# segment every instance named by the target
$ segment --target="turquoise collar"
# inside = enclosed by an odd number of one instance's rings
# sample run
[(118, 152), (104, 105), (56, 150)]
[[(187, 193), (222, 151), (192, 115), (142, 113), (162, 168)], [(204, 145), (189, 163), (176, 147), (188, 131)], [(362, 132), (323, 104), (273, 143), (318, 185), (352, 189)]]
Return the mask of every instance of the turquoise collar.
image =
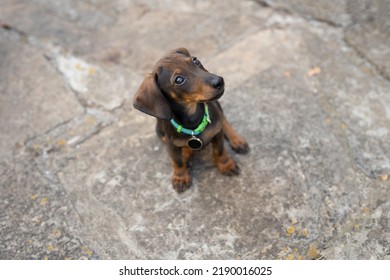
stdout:
[(208, 107), (206, 103), (204, 103), (205, 111), (202, 121), (196, 129), (192, 130), (185, 128), (181, 125), (176, 122), (173, 118), (170, 120), (171, 124), (175, 127), (177, 132), (193, 136), (198, 135), (204, 131), (208, 124), (209, 123), (211, 123)]

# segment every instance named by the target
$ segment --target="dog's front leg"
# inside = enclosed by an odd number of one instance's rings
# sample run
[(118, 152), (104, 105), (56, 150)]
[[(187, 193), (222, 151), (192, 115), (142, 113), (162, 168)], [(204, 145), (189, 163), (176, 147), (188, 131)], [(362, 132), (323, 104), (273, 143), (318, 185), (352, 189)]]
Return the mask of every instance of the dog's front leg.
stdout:
[(180, 193), (183, 192), (189, 188), (191, 183), (191, 177), (188, 170), (187, 166), (187, 162), (192, 155), (192, 151), (188, 148), (179, 148), (169, 143), (167, 144), (168, 152), (171, 158), (173, 169), (172, 184), (175, 190)]
[(243, 137), (236, 133), (235, 131), (227, 120), (225, 116), (224, 116), (222, 120), (222, 125), (225, 137), (226, 137), (230, 144), (233, 150), (238, 153), (243, 154), (249, 152), (249, 146)]
[(239, 167), (227, 152), (224, 146), (224, 133), (222, 130), (213, 138), (212, 142), (213, 148), (213, 155), (215, 163), (220, 172), (224, 175), (229, 175), (227, 176), (236, 175), (239, 173)]

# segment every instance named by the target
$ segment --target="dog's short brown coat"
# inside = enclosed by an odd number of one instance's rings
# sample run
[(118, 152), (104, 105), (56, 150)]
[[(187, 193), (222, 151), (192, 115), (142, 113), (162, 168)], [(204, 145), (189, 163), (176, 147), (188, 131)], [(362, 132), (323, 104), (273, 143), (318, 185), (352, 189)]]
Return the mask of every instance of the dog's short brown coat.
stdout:
[(239, 153), (245, 153), (249, 151), (249, 147), (245, 140), (235, 132), (226, 119), (218, 100), (224, 94), (224, 82), (223, 78), (207, 71), (196, 57), (190, 55), (187, 49), (180, 48), (172, 51), (166, 56), (157, 62), (152, 72), (145, 77), (134, 97), (133, 106), (141, 111), (157, 118), (156, 132), (165, 144), (172, 161), (173, 171), (172, 184), (176, 191), (182, 192), (190, 186), (191, 178), (187, 166), (187, 162), (191, 158), (193, 151), (187, 146), (187, 142), (191, 136), (177, 132), (175, 127), (169, 122), (172, 118), (186, 128), (194, 129), (200, 124), (205, 113), (205, 103), (207, 103), (211, 122), (202, 133), (197, 136), (203, 143), (203, 147), (212, 142), (214, 162), (223, 175), (236, 175), (239, 171), (237, 164), (228, 154), (224, 146), (224, 136), (228, 139), (232, 149)]

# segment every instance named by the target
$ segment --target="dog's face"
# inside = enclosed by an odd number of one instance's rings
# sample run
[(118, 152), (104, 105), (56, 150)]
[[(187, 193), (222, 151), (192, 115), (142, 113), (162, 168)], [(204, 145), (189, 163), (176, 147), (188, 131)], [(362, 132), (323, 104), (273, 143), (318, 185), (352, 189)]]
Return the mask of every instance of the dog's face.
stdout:
[(224, 82), (223, 78), (207, 71), (196, 57), (190, 55), (186, 49), (179, 49), (172, 52), (157, 63), (154, 70), (157, 83), (160, 89), (171, 99), (175, 101), (188, 103), (195, 102), (197, 103), (215, 100), (221, 97), (224, 91)]
[(187, 103), (197, 103), (215, 100), (221, 97), (224, 92), (224, 82), (223, 78), (207, 71), (196, 57), (190, 55), (187, 49), (181, 48), (173, 51), (167, 56), (158, 61), (154, 68), (153, 72), (145, 78), (135, 96), (133, 104), (135, 108), (158, 118), (168, 120), (172, 117), (172, 113), (170, 109), (170, 102)]

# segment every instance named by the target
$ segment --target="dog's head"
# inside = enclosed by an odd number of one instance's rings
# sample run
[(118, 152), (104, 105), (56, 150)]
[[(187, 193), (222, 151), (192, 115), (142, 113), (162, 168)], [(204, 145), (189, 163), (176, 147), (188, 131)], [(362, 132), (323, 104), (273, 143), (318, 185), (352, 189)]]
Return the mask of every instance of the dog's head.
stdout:
[(169, 120), (172, 118), (172, 114), (170, 102), (175, 102), (184, 104), (205, 102), (215, 100), (221, 97), (224, 92), (224, 82), (223, 78), (207, 71), (196, 57), (190, 55), (187, 49), (180, 48), (173, 51), (157, 62), (152, 73), (147, 75), (140, 86), (134, 97), (133, 104), (134, 108), (160, 119)]

